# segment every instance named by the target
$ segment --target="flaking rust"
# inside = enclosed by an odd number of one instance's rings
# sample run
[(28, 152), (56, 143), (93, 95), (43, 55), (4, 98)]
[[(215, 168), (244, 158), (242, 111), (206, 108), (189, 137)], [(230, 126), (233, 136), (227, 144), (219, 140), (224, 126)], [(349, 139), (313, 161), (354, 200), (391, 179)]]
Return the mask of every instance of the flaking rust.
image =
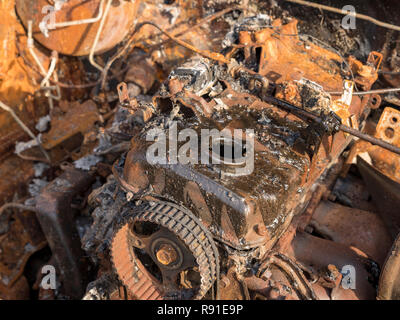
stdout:
[[(363, 28), (347, 31), (340, 26), (340, 16), (314, 20), (321, 11), (284, 1), (196, 1), (20, 0), (0, 2), (0, 16), (10, 27), (0, 32), (3, 49), (0, 53), (0, 169), (3, 178), (0, 185), (0, 299), (121, 299), (168, 300), (175, 299), (294, 300), (399, 299), (398, 259), (400, 156), (380, 146), (400, 147), (400, 116), (395, 77), (400, 66), (393, 34), (379, 30), (373, 35), (386, 43), (373, 42)], [(369, 15), (380, 7), (356, 3)], [(48, 281), (42, 270), (55, 270), (54, 281)], [(158, 310), (160, 315), (178, 311), (166, 306)], [(391, 84), (390, 91), (371, 91)], [(178, 309), (187, 315), (191, 310)]]

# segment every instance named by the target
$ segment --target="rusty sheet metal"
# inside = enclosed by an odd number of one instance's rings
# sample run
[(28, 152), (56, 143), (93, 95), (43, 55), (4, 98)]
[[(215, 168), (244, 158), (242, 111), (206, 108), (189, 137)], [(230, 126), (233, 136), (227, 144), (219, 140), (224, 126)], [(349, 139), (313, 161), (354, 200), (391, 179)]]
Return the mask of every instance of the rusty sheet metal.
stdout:
[(42, 144), (45, 149), (51, 149), (80, 132), (83, 135), (91, 129), (95, 122), (99, 120), (96, 104), (91, 99), (81, 104), (77, 102), (72, 103), (64, 114), (54, 114), (51, 121), (51, 130), (43, 135), (42, 140)]
[(400, 231), (400, 217), (398, 208), (400, 208), (400, 184), (396, 182), (377, 170), (360, 157), (357, 157), (357, 166), (363, 178), (375, 204), (393, 239), (395, 239)]
[[(394, 145), (400, 147), (400, 112), (394, 108), (386, 107), (383, 112), (376, 128), (376, 137)], [(396, 182), (400, 183), (400, 156), (391, 152), (374, 147), (369, 150), (369, 153), (375, 167)]]
[(2, 28), (0, 28), (0, 40), (2, 44), (2, 50), (0, 50), (0, 94), (2, 101), (12, 105), (19, 104), (25, 98), (27, 94), (31, 94), (38, 88), (37, 84), (32, 83), (31, 79), (30, 70), (24, 62), (22, 57), (18, 56), (18, 42), (25, 40), (25, 47), (26, 45), (26, 37), (24, 37), (24, 30), (22, 26), (19, 22), (14, 10), (15, 0), (8, 1), (0, 1), (0, 18), (2, 22)]
[(21, 191), (25, 190), (28, 182), (34, 175), (33, 163), (25, 161), (21, 159), (18, 156), (14, 155), (0, 162), (0, 175), (2, 178), (0, 181), (0, 203), (3, 204), (6, 202), (11, 200), (16, 191)]
[(392, 247), (387, 256), (387, 259), (384, 266), (380, 277), (377, 298), (379, 300), (400, 300), (400, 234), (396, 239)]
[[(43, 9), (52, 5), (46, 0), (16, 0), (16, 9), (19, 16), (26, 28), (29, 20), (33, 20), (33, 37), (44, 46), (50, 49), (64, 54), (77, 56), (88, 55), (91, 49), (100, 25), (100, 21), (90, 24), (84, 24), (59, 28), (55, 30), (50, 30), (48, 39), (41, 31), (39, 25), (43, 21), (50, 22), (49, 10)], [(122, 0), (113, 2), (107, 15), (102, 32), (96, 47), (95, 53), (102, 53), (112, 48), (124, 39), (129, 32), (136, 17), (137, 6), (141, 1), (128, 1)], [(105, 9), (107, 1), (95, 0), (84, 1), (76, 0), (70, 0), (62, 6), (61, 10), (54, 12), (56, 23), (93, 18), (97, 17), (99, 12), (100, 3), (103, 2), (103, 9)]]
[(376, 129), (377, 133), (377, 137), (380, 138), (397, 146), (400, 146), (400, 112), (393, 108), (387, 107), (382, 114)]
[(30, 212), (15, 212), (15, 219), (9, 221), (9, 230), (5, 233), (0, 235), (0, 298), (7, 299), (11, 298), (18, 299), (29, 298), (29, 288), (23, 276), (25, 266), (29, 258), (33, 254), (48, 244), (35, 217), (34, 213)]
[[(0, 51), (0, 100), (10, 106), (21, 119), (29, 128), (33, 129), (36, 120), (41, 116), (45, 115), (46, 110), (46, 106), (43, 104), (34, 105), (32, 94), (39, 89), (39, 81), (38, 74), (32, 72), (30, 65), (34, 62), (26, 50), (26, 38), (24, 29), (18, 20), (14, 10), (15, 0), (0, 1), (0, 19), (2, 23), (0, 30), (0, 43), (2, 43), (2, 48)], [(16, 141), (27, 138), (27, 136), (21, 129), (9, 113), (1, 109), (0, 112), (0, 158), (9, 155), (13, 148)], [(46, 67), (49, 60), (39, 51), (37, 53), (39, 58)]]
[[(270, 81), (278, 85), (277, 95), (289, 102), (296, 104), (299, 94), (297, 85), (294, 81), (304, 79), (314, 82), (328, 92), (342, 92), (345, 77), (352, 76), (356, 84), (368, 90), (377, 78), (382, 56), (379, 52), (370, 52), (368, 59), (368, 63), (364, 64), (352, 57), (346, 60), (336, 53), (319, 46), (311, 41), (300, 38), (297, 29), (297, 19), (283, 25), (281, 20), (277, 19), (272, 22), (272, 28), (262, 29), (256, 32), (240, 31), (239, 41), (243, 42), (227, 56), (232, 56), (238, 50), (242, 49), (246, 58), (250, 59), (256, 48), (261, 49), (259, 64), (259, 73), (266, 76)], [(309, 180), (315, 180), (323, 171), (328, 162), (338, 157), (353, 139), (341, 131), (330, 137), (324, 137), (317, 153), (312, 162)], [(344, 123), (347, 123), (358, 130), (368, 113), (368, 108), (377, 107), (370, 95), (363, 97), (353, 96), (349, 104), (340, 103), (337, 96), (332, 96), (333, 105), (329, 108), (343, 118)], [(289, 90), (281, 90), (281, 85), (289, 85)], [(343, 63), (347, 64), (347, 70), (340, 67)]]
[(355, 208), (366, 211), (373, 212), (377, 212), (377, 210), (370, 198), (370, 195), (361, 177), (355, 177), (352, 175), (347, 175), (345, 178), (341, 177), (338, 178), (329, 196), (329, 200), (337, 202), (349, 207)]
[(322, 201), (316, 209), (310, 224), (314, 229), (315, 232), (337, 243), (356, 248), (367, 254), (370, 258), (382, 265), (386, 257), (386, 253), (392, 244), (392, 241), (382, 220), (377, 214), (357, 209), (344, 206), (328, 201)]
[[(343, 75), (355, 72), (355, 81), (368, 87), (377, 80), (378, 76), (377, 70), (378, 70), (383, 56), (375, 51), (370, 57), (368, 65), (365, 65), (351, 56), (348, 61), (344, 61), (342, 57), (336, 53), (315, 44), (309, 40), (304, 40), (299, 37), (297, 28), (298, 20), (295, 19), (284, 25), (280, 19), (275, 19), (272, 24), (272, 28), (266, 28), (256, 32), (252, 33), (248, 31), (240, 31), (239, 42), (246, 47), (245, 53), (249, 51), (248, 59), (250, 55), (250, 48), (261, 48), (259, 73), (266, 76), (269, 80), (278, 84), (287, 81), (305, 78), (318, 83), (323, 87), (325, 91), (342, 91), (342, 83)], [(342, 70), (339, 66), (344, 62), (348, 64), (351, 70)]]
[[(76, 160), (84, 156), (93, 149), (96, 143), (96, 136), (97, 130), (94, 124), (101, 119), (98, 112), (97, 106), (92, 100), (88, 100), (82, 104), (77, 101), (70, 103), (64, 100), (60, 102), (59, 107), (52, 110), (50, 115), (51, 117), (50, 130), (41, 135), (42, 146), (49, 151), (50, 158), (53, 165), (59, 164), (63, 161), (69, 158)], [(35, 146), (21, 152), (19, 156), (26, 160), (47, 162), (39, 148)]]
[(294, 20), (283, 26), (278, 21), (274, 22), (275, 29), (266, 29), (261, 36), (265, 42), (261, 56), (260, 73), (270, 78), (270, 80), (279, 83), (283, 81), (294, 80), (299, 80), (302, 78), (306, 78), (310, 80), (315, 81), (322, 85), (326, 91), (334, 91), (342, 89), (342, 77), (338, 68), (333, 61), (341, 61), (341, 59), (337, 54), (308, 42), (303, 42), (296, 36), (287, 36), (287, 34), (298, 35), (297, 26), (297, 20)]
[(7, 287), (5, 286), (0, 282), (0, 300), (29, 300), (30, 298), (30, 290), (28, 282), (25, 276), (20, 276), (11, 287)]
[(44, 188), (36, 200), (37, 217), (48, 242), (57, 265), (62, 281), (62, 291), (68, 296), (75, 298), (81, 298), (84, 292), (86, 286), (85, 279), (87, 272), (84, 255), (74, 221), (74, 215), (75, 211), (71, 208), (71, 202), (76, 196), (85, 191), (91, 184), (94, 178), (88, 173), (72, 168), (68, 168), (65, 172)]
[(354, 267), (356, 272), (356, 289), (352, 290), (346, 290), (340, 287), (330, 292), (330, 299), (335, 300), (349, 299), (350, 300), (366, 300), (375, 299), (375, 290), (374, 286), (364, 279), (372, 278), (368, 270), (372, 262), (366, 256), (359, 252), (341, 244), (328, 240), (313, 236), (304, 232), (298, 231), (287, 254), (294, 259), (309, 269), (314, 271), (313, 273), (319, 273), (324, 272), (329, 265), (334, 265), (339, 271), (346, 265), (350, 265)]
[[(374, 168), (378, 170), (394, 181), (400, 183), (400, 156), (387, 150), (364, 141), (357, 141), (351, 149), (346, 161), (348, 167), (353, 161), (354, 163), (357, 156), (358, 155), (368, 154), (369, 157)], [(374, 136), (396, 146), (400, 146), (400, 112), (394, 108), (386, 107), (383, 112), (375, 129), (373, 125), (369, 125), (368, 129)]]

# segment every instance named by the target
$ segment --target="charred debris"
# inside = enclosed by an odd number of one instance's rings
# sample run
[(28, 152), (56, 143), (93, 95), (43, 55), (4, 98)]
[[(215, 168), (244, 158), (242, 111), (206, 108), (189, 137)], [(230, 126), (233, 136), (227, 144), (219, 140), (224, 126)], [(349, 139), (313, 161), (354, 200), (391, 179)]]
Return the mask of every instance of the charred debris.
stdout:
[[(394, 1), (353, 1), (357, 11), (356, 28), (343, 28), (341, 0), (322, 6), (310, 1), (272, 1), (56, 0), (16, 0), (0, 2), (0, 16), (9, 26), (0, 30), (3, 47), (0, 53), (0, 204), (0, 299), (208, 299), (279, 300), (400, 299), (399, 251), (400, 211), (400, 53), (398, 4)], [(150, 161), (148, 154), (155, 142), (165, 141), (166, 162)], [(236, 133), (218, 136), (203, 146), (202, 133), (212, 131)], [(187, 140), (180, 137), (183, 131), (194, 136), (195, 150), (187, 150)], [(189, 162), (174, 161), (174, 151)], [(149, 132), (157, 132), (152, 141), (148, 139)], [(227, 155), (225, 146), (235, 151)]]

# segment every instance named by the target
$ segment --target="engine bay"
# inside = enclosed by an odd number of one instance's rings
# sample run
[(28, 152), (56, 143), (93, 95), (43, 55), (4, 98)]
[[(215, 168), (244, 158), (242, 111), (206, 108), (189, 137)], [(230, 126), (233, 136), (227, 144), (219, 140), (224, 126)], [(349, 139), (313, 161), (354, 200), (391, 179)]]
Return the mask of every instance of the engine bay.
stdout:
[(0, 171), (2, 175), (0, 182), (0, 299), (66, 300), (396, 300), (400, 298), (399, 250), (400, 164), (400, 71), (398, 4), (394, 1), (355, 1), (356, 21), (340, 1), (324, 5), (308, 1), (281, 1), (87, 0), (13, 0), (0, 3), (0, 14), (10, 27), (0, 32), (4, 47), (0, 61)]

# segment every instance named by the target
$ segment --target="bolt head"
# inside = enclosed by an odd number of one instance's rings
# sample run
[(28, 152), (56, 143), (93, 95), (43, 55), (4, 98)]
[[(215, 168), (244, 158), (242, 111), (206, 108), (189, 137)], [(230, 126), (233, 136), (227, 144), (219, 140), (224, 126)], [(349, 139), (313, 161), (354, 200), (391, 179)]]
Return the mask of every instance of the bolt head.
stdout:
[(163, 244), (159, 249), (156, 254), (157, 259), (161, 264), (165, 265), (169, 265), (173, 263), (177, 260), (178, 256), (177, 252), (176, 251), (172, 246), (167, 244)]

